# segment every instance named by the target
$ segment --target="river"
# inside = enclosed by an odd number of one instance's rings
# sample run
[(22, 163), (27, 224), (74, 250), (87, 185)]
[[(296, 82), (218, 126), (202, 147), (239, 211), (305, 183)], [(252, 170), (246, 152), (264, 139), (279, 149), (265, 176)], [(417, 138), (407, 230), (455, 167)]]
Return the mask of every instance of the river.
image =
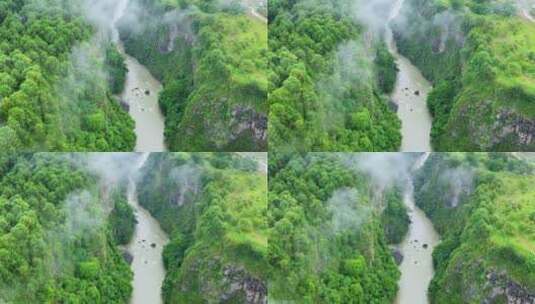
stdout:
[(144, 152), (160, 152), (166, 150), (164, 138), (164, 117), (158, 103), (158, 97), (159, 93), (162, 89), (162, 85), (151, 74), (146, 67), (142, 65), (134, 58), (125, 53), (124, 48), (120, 40), (117, 27), (117, 23), (125, 13), (128, 6), (128, 0), (120, 0), (115, 9), (112, 25), (112, 39), (118, 45), (119, 51), (123, 54), (128, 70), (126, 78), (124, 91), (120, 96), (121, 100), (129, 105), (129, 112), (135, 123), (135, 132), (137, 137), (135, 151)]
[(392, 20), (397, 17), (405, 0), (396, 0), (388, 19), (385, 36), (386, 42), (389, 49), (396, 61), (399, 70), (395, 87), (391, 97), (394, 102), (398, 105), (398, 116), (402, 123), (401, 134), (402, 132), (402, 139), (401, 152), (429, 152), (432, 150), (430, 142), (430, 135), (432, 123), (432, 118), (427, 106), (427, 96), (432, 88), (431, 84), (426, 80), (418, 69), (405, 57), (399, 54), (394, 37), (393, 32), (390, 26)]
[(153, 218), (149, 212), (139, 205), (137, 197), (136, 184), (136, 174), (148, 158), (148, 152), (141, 155), (136, 164), (136, 172), (130, 177), (127, 196), (129, 204), (133, 207), (137, 219), (137, 223), (134, 236), (127, 248), (133, 259), (131, 266), (134, 274), (133, 284), (133, 292), (130, 304), (143, 304), (147, 303), (156, 304), (162, 303), (161, 290), (162, 284), (165, 277), (165, 269), (163, 263), (162, 253), (164, 247), (168, 242), (168, 238), (161, 228), (158, 222)]
[[(401, 276), (398, 284), (399, 290), (395, 302), (397, 304), (424, 304), (429, 303), (427, 295), (427, 290), (430, 282), (434, 274), (432, 259), (432, 254), (434, 247), (439, 243), (439, 236), (432, 224), (424, 212), (415, 205), (414, 196), (414, 189), (412, 179), (408, 177), (404, 195), (404, 202), (407, 208), (411, 222), (408, 233), (399, 247), (403, 256), (403, 260), (400, 266)], [(424, 163), (429, 155), (429, 152), (421, 156), (416, 162), (413, 168), (414, 171), (420, 168)]]

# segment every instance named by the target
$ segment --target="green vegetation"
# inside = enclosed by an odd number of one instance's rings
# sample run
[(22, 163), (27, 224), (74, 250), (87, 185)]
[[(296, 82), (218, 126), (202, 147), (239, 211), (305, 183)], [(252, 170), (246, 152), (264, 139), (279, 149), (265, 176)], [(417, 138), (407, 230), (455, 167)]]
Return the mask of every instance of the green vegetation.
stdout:
[[(393, 240), (405, 230), (391, 217), (397, 212), (400, 196), (396, 189), (386, 195), (390, 211), (382, 218), (371, 194), (373, 191), (364, 174), (351, 171), (341, 159), (339, 154), (271, 154), (269, 160), (269, 198), (268, 217), (270, 230), (269, 235), (269, 259), (271, 268), (269, 296), (271, 301), (296, 301), (300, 303), (391, 303), (395, 297), (399, 273), (387, 243), (386, 234)], [(391, 228), (385, 229), (382, 225), (383, 220)]]
[(135, 229), (137, 221), (135, 217), (133, 208), (128, 204), (126, 193), (126, 189), (122, 188), (114, 192), (112, 198), (114, 203), (114, 207), (109, 216), (110, 229), (114, 239), (117, 244), (122, 245), (126, 245), (132, 240)]
[(267, 188), (266, 176), (256, 171), (256, 162), (234, 154), (222, 153), (170, 153), (166, 154), (152, 154), (143, 168), (143, 178), (138, 182), (139, 201), (159, 222), (172, 241), (164, 248), (163, 258), (167, 272), (162, 291), (165, 303), (246, 303), (246, 294), (253, 295), (260, 302), (267, 297), (267, 285), (265, 281), (268, 270), (267, 261), (267, 224), (265, 220)]
[(56, 1), (21, 1), (5, 0), (0, 2), (0, 75), (0, 142), (8, 141), (21, 150), (70, 151), (117, 151), (132, 150), (135, 144), (134, 123), (111, 95), (105, 80), (99, 78), (102, 70), (106, 69), (104, 59), (94, 55), (99, 53), (99, 44), (94, 41), (89, 42), (93, 33), (91, 26), (78, 14), (79, 1), (71, 1), (67, 4)]
[[(60, 154), (51, 153), (37, 154), (0, 154), (0, 303), (128, 303), (132, 292), (132, 273), (125, 259), (131, 261), (123, 246), (131, 242), (137, 221), (133, 209), (127, 202), (127, 179), (133, 173), (128, 167), (137, 156), (116, 155)], [(164, 249), (163, 258), (167, 273), (162, 291), (166, 303), (248, 303), (251, 295), (261, 303), (267, 296), (266, 278), (269, 270), (267, 258), (267, 176), (257, 171), (257, 162), (251, 158), (229, 153), (157, 153), (150, 156), (142, 173), (138, 188), (139, 200), (160, 222), (163, 229), (169, 234), (171, 241)], [(112, 161), (115, 167), (106, 167), (101, 164)]]
[(376, 68), (376, 73), (377, 83), (379, 88), (382, 93), (389, 94), (393, 91), (395, 86), (397, 75), (397, 66), (394, 58), (387, 48), (385, 44), (378, 44), (377, 50), (376, 57), (374, 61)]
[(407, 1), (402, 14), (410, 23), (399, 20), (400, 25), (393, 28), (403, 29), (396, 36), (399, 50), (420, 68), (425, 76), (434, 83), (434, 89), (428, 97), (428, 104), (434, 119), (432, 133), (432, 142), (435, 150), (446, 151), (534, 151), (535, 142), (532, 135), (535, 131), (535, 23), (517, 17), (511, 1), (486, 1), (466, 0), (462, 1), (422, 0)]
[[(489, 154), (471, 154), (454, 153), (450, 154), (433, 154), (415, 178), (417, 204), (427, 213), (442, 236), (442, 242), (434, 249), (433, 256), (436, 273), (429, 290), (432, 303), (504, 303), (509, 302), (528, 303), (534, 299), (535, 283), (535, 240), (534, 221), (535, 207), (534, 203), (535, 193), (531, 186), (535, 181), (533, 164), (510, 155), (493, 153)], [(473, 185), (461, 176), (473, 171)], [(458, 204), (452, 204), (454, 197), (451, 193), (464, 193), (458, 197)], [(462, 186), (465, 191), (457, 192), (451, 190)]]
[(402, 199), (401, 190), (396, 189), (393, 191), (387, 192), (385, 197), (386, 207), (382, 215), (382, 222), (386, 238), (389, 244), (400, 244), (408, 231), (410, 220), (405, 206)]
[(119, 94), (123, 92), (125, 84), (126, 76), (128, 70), (126, 66), (125, 61), (123, 57), (119, 52), (115, 44), (110, 44), (106, 49), (106, 56), (105, 58), (109, 76), (108, 80), (110, 89), (113, 94)]
[(267, 149), (267, 84), (266, 75), (267, 29), (264, 23), (246, 15), (238, 9), (231, 6), (225, 9), (216, 8), (217, 1), (202, 0), (192, 1), (140, 1), (140, 5), (148, 12), (138, 21), (144, 26), (141, 32), (131, 31), (128, 25), (121, 26), (121, 38), (124, 42), (126, 51), (148, 67), (152, 74), (163, 83), (164, 88), (159, 97), (159, 102), (166, 119), (165, 137), (168, 148), (175, 151), (262, 151)]
[(268, 57), (270, 61), (269, 82), (269, 92), (270, 114), (269, 124), (271, 149), (281, 151), (393, 151), (398, 149), (401, 143), (400, 122), (396, 115), (388, 106), (386, 97), (381, 95), (391, 92), (396, 78), (396, 67), (393, 59), (380, 39), (373, 39), (361, 25), (355, 24), (352, 17), (347, 14), (354, 14), (354, 8), (351, 1), (317, 0), (285, 1), (269, 0), (269, 50)]
[(131, 271), (116, 248), (116, 244), (110, 230), (106, 224), (96, 179), (78, 166), (79, 156), (51, 154), (26, 154), (14, 155), (0, 154), (0, 303), (128, 303), (131, 291), (130, 281), (132, 277)]

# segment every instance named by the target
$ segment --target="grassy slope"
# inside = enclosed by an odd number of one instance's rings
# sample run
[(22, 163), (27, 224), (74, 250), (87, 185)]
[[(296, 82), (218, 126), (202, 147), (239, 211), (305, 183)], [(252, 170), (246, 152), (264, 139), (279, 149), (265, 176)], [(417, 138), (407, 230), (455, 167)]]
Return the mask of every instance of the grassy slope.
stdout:
[[(265, 175), (254, 172), (247, 172), (231, 168), (241, 162), (241, 158), (227, 154), (223, 158), (230, 159), (234, 158), (234, 164), (223, 168), (215, 163), (218, 156), (207, 154), (200, 154), (192, 158), (186, 154), (152, 155), (144, 170), (151, 171), (140, 185), (140, 201), (160, 222), (171, 238), (171, 242), (164, 250), (164, 260), (168, 271), (163, 289), (164, 299), (169, 303), (189, 303), (214, 302), (245, 303), (244, 294), (240, 292), (230, 292), (230, 284), (235, 281), (242, 282), (247, 279), (258, 284), (261, 290), (267, 271), (267, 262), (265, 258), (267, 249), (267, 229), (265, 220), (267, 181)], [(177, 206), (175, 199), (181, 190), (179, 185), (170, 186), (175, 182), (168, 177), (171, 170), (193, 160), (201, 171), (201, 190), (197, 195), (189, 197), (183, 206)], [(222, 169), (213, 168), (211, 164), (215, 164)], [(229, 268), (233, 274), (236, 276), (229, 275)]]
[[(121, 33), (127, 51), (146, 65), (153, 74), (163, 82), (164, 90), (160, 97), (160, 104), (166, 116), (166, 140), (171, 150), (185, 151), (238, 150), (266, 150), (266, 139), (255, 138), (250, 128), (244, 131), (239, 128), (243, 121), (255, 121), (258, 128), (258, 123), (267, 117), (267, 87), (266, 72), (267, 66), (265, 55), (267, 48), (267, 29), (264, 23), (240, 13), (226, 12), (221, 11), (206, 13), (197, 10), (188, 17), (193, 24), (194, 34), (187, 37), (180, 35), (175, 42), (176, 49), (164, 55), (159, 48), (168, 35), (168, 26), (154, 21), (152, 16), (142, 21), (145, 25), (145, 31), (138, 35), (128, 32), (126, 28)], [(146, 4), (156, 14), (163, 14), (165, 10), (173, 9), (178, 5), (168, 2), (166, 9), (157, 4)], [(233, 112), (237, 109), (249, 109), (244, 117), (238, 118)]]
[[(219, 36), (218, 41), (207, 44), (195, 57), (198, 61), (197, 68), (194, 72), (194, 88), (189, 97), (182, 121), (177, 126), (174, 134), (170, 135), (173, 146), (196, 150), (213, 149), (232, 151), (245, 151), (266, 150), (265, 142), (251, 142), (252, 134), (245, 134), (236, 140), (230, 138), (229, 132), (234, 133), (235, 124), (232, 112), (238, 108), (250, 108), (259, 113), (267, 114), (266, 92), (267, 88), (265, 54), (267, 47), (267, 37), (265, 24), (249, 17), (219, 13), (215, 15), (208, 25), (200, 30), (215, 33)], [(203, 59), (213, 49), (221, 49), (226, 59), (225, 64), (228, 75), (223, 76), (212, 70), (212, 66), (210, 62), (203, 63)]]
[[(485, 49), (492, 51), (494, 71), (496, 75), (492, 81), (485, 81), (476, 76), (470, 80), (468, 74), (463, 82), (463, 89), (459, 94), (453, 109), (452, 115), (445, 128), (452, 130), (452, 133), (444, 134), (439, 140), (443, 141), (444, 145), (440, 144), (437, 146), (451, 149), (459, 149), (482, 150), (486, 149), (510, 151), (524, 150), (529, 151), (535, 147), (533, 142), (528, 146), (517, 143), (517, 138), (499, 137), (504, 127), (502, 123), (496, 128), (496, 115), (504, 109), (515, 112), (518, 116), (531, 121), (535, 120), (535, 24), (522, 20), (507, 18), (493, 18), (485, 21), (486, 27), (477, 30), (485, 33)], [(462, 123), (469, 117), (475, 118), (471, 124)], [(472, 131), (477, 129), (476, 138), (472, 138)], [(481, 124), (485, 126), (485, 131), (476, 125)]]
[[(263, 214), (265, 213), (266, 181), (264, 176), (245, 176), (228, 172), (224, 180), (213, 183), (209, 186), (225, 190), (216, 190), (217, 195), (223, 194), (222, 199), (226, 202), (220, 206), (225, 210), (224, 232), (220, 235), (206, 234), (196, 238), (195, 242), (188, 250), (181, 267), (170, 274), (166, 280), (167, 292), (167, 298), (170, 303), (198, 303), (206, 301), (221, 301), (225, 294), (230, 294), (230, 285), (224, 274), (227, 269), (231, 268), (244, 269), (248, 273), (243, 276), (260, 279), (265, 278), (267, 271), (267, 262), (265, 258), (267, 249), (267, 242), (266, 225)], [(247, 303), (243, 293), (230, 296), (236, 303)], [(198, 225), (203, 225), (203, 221), (212, 221), (212, 218), (204, 217)]]
[[(479, 303), (485, 300), (502, 301), (504, 296), (492, 297), (492, 288), (499, 286), (510, 286), (514, 281), (524, 293), (533, 293), (535, 289), (534, 258), (535, 235), (533, 217), (535, 213), (535, 207), (532, 203), (535, 197), (535, 192), (529, 187), (535, 180), (533, 175), (522, 175), (501, 169), (496, 172), (489, 172), (487, 167), (490, 163), (486, 155), (479, 155), (477, 163), (476, 186), (472, 194), (462, 198), (459, 206), (455, 208), (446, 207), (450, 198), (447, 190), (441, 191), (448, 187), (440, 177), (446, 169), (458, 166), (462, 163), (466, 166), (466, 160), (463, 155), (436, 155), (429, 159), (417, 180), (417, 204), (427, 212), (442, 235), (442, 242), (433, 252), (436, 274), (430, 287), (430, 295), (433, 303)], [(498, 283), (492, 281), (491, 276), (499, 277)]]
[[(533, 148), (533, 141), (529, 145), (522, 143), (517, 134), (503, 135), (508, 126), (517, 124), (519, 120), (524, 124), (532, 125), (535, 114), (535, 44), (534, 35), (535, 24), (513, 16), (503, 16), (487, 12), (481, 13), (471, 1), (466, 2), (469, 7), (480, 14), (470, 12), (462, 13), (458, 10), (451, 10), (449, 1), (433, 1), (429, 2), (414, 0), (409, 3), (418, 8), (406, 12), (414, 22), (408, 25), (408, 34), (397, 35), (400, 51), (411, 59), (437, 87), (443, 81), (448, 82), (453, 93), (438, 102), (429, 100), (435, 118), (433, 134), (433, 143), (436, 150), (528, 150)], [(454, 24), (460, 28), (451, 31), (458, 32), (448, 38), (444, 52), (437, 52), (437, 47), (442, 31), (432, 20), (449, 8), (449, 14), (456, 16)], [(458, 38), (464, 36), (465, 42), (460, 42)], [(514, 113), (510, 116), (503, 113)], [(434, 103), (442, 104), (435, 107)]]

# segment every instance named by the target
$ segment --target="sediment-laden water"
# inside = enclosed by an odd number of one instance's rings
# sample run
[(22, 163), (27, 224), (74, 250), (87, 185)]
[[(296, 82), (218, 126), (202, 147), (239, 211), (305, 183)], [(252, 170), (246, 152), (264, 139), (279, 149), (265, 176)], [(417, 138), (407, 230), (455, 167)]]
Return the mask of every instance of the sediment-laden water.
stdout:
[(402, 141), (401, 152), (427, 152), (431, 151), (430, 135), (432, 124), (432, 118), (427, 106), (427, 96), (432, 88), (431, 84), (426, 80), (418, 69), (405, 57), (399, 54), (390, 24), (391, 21), (397, 17), (405, 0), (396, 0), (389, 16), (385, 37), (388, 48), (396, 60), (397, 65), (399, 70), (395, 87), (391, 97), (394, 102), (398, 105), (398, 116), (401, 120), (402, 124)]
[[(435, 230), (431, 222), (424, 212), (415, 205), (414, 196), (414, 187), (411, 179), (407, 179), (407, 184), (404, 195), (404, 202), (408, 210), (411, 222), (408, 233), (399, 248), (403, 256), (403, 260), (400, 266), (401, 276), (399, 283), (399, 290), (395, 302), (397, 304), (425, 304), (429, 303), (427, 293), (428, 286), (434, 274), (432, 259), (432, 254), (434, 247), (439, 243), (439, 235)], [(429, 154), (424, 154), (417, 161), (412, 170), (417, 170), (423, 165)]]
[(162, 89), (162, 85), (151, 74), (146, 67), (142, 65), (134, 58), (125, 53), (124, 49), (120, 40), (118, 30), (116, 26), (117, 23), (125, 13), (128, 5), (128, 0), (120, 0), (117, 5), (114, 16), (112, 32), (112, 39), (117, 43), (119, 50), (123, 55), (128, 69), (124, 90), (120, 97), (124, 103), (129, 104), (129, 112), (135, 122), (135, 132), (137, 137), (135, 151), (146, 152), (158, 152), (165, 151), (164, 130), (164, 117), (158, 103), (158, 97), (159, 93)]
[[(163, 263), (162, 254), (164, 246), (168, 243), (168, 237), (162, 230), (158, 222), (153, 218), (149, 212), (139, 205), (137, 197), (136, 184), (135, 176), (132, 176), (129, 181), (128, 190), (128, 202), (134, 209), (137, 221), (134, 237), (127, 248), (133, 259), (131, 266), (134, 273), (133, 286), (133, 292), (130, 304), (147, 304), (145, 303), (157, 304), (162, 303), (161, 290), (162, 284), (165, 277), (165, 269)], [(137, 169), (142, 167), (149, 154), (142, 154), (138, 160)]]

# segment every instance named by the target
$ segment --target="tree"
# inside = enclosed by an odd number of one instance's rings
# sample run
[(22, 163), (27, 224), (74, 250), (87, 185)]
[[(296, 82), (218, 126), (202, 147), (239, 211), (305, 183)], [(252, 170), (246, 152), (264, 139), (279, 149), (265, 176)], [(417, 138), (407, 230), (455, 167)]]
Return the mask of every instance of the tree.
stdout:
[(7, 126), (3, 126), (5, 127), (0, 127), (0, 151), (3, 151), (3, 153), (7, 153), (14, 152), (18, 151), (21, 147), (21, 143), (15, 131), (9, 127)]

